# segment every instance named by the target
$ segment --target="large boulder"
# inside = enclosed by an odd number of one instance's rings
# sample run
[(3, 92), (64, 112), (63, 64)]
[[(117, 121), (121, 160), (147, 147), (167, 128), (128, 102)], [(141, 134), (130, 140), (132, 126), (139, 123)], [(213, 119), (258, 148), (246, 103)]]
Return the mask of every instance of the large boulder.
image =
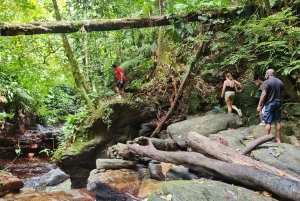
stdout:
[(294, 176), (299, 177), (300, 173), (300, 148), (286, 143), (266, 143), (261, 145), (251, 152), (251, 157), (252, 157), (257, 160), (279, 169), (286, 173), (287, 173)]
[(167, 127), (167, 131), (178, 144), (179, 146), (183, 147), (187, 147), (186, 142), (186, 137), (189, 132), (196, 132), (202, 135), (208, 136), (211, 134), (215, 134), (219, 132), (220, 131), (225, 130), (229, 128), (237, 128), (241, 126), (242, 126), (242, 121), (240, 117), (238, 115), (234, 114), (224, 114), (220, 113), (220, 114), (201, 116), (203, 117), (196, 117), (183, 121), (176, 123), (173, 124)]
[(95, 161), (99, 158), (107, 158), (106, 150), (108, 146), (111, 146), (117, 143), (125, 143), (129, 140), (131, 140), (139, 136), (138, 132), (142, 123), (149, 122), (156, 117), (156, 110), (154, 105), (148, 105), (143, 101), (127, 102), (125, 98), (124, 100), (113, 102), (99, 106), (95, 112), (89, 117), (87, 119), (82, 127), (87, 129), (80, 130), (76, 134), (76, 140), (66, 149), (59, 148), (55, 153), (52, 159), (63, 171), (69, 175), (72, 183), (72, 188), (82, 188), (86, 187), (88, 177), (91, 170), (95, 169)]
[(139, 200), (143, 198), (147, 198), (153, 190), (157, 188), (157, 187), (161, 182), (145, 178), (144, 172), (147, 172), (147, 170), (140, 169), (139, 171), (129, 169), (111, 170), (106, 170), (100, 171), (96, 169), (91, 171), (90, 175), (88, 179), (87, 190), (97, 195), (97, 200), (106, 200), (110, 201), (121, 200)]
[(11, 173), (0, 170), (0, 197), (1, 197), (9, 193), (19, 191), (22, 187), (23, 189), (24, 184), (21, 179), (19, 179), (11, 174)]
[(164, 201), (168, 200), (177, 201), (181, 201), (185, 200), (192, 201), (234, 201), (232, 200), (241, 201), (251, 201), (255, 200), (264, 201), (274, 201), (276, 200), (270, 197), (265, 197), (260, 195), (252, 191), (242, 187), (224, 183), (217, 181), (202, 179), (197, 180), (185, 181), (172, 181), (164, 182), (160, 184), (158, 189), (152, 192), (152, 193), (148, 199), (148, 201)]

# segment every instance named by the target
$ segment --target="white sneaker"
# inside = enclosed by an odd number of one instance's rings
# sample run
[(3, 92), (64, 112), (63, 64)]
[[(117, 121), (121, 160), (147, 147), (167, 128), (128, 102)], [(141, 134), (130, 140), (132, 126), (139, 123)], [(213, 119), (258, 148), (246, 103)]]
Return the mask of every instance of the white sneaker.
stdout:
[(263, 121), (258, 125), (263, 126), (265, 126), (266, 125), (264, 121)]
[(122, 97), (123, 96), (119, 95), (118, 94), (117, 99), (122, 99)]
[(243, 115), (240, 109), (237, 110), (239, 116), (242, 117)]

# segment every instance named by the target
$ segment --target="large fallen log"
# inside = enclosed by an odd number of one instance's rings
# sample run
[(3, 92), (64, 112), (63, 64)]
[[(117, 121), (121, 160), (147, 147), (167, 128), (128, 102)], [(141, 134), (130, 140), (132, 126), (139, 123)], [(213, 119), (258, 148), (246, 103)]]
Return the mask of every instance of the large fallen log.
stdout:
[(89, 20), (71, 21), (40, 22), (36, 22), (20, 23), (12, 24), (1, 22), (0, 25), (0, 36), (32, 35), (37, 34), (62, 33), (68, 33), (77, 32), (83, 30), (88, 32), (97, 31), (111, 31), (116, 30), (138, 28), (142, 28), (160, 26), (165, 26), (169, 25), (174, 21), (183, 20), (181, 21), (185, 23), (197, 21), (201, 21), (201, 17), (207, 17), (208, 19), (225, 18), (229, 18), (232, 16), (238, 16), (238, 11), (240, 11), (244, 8), (240, 7), (236, 7), (230, 11), (222, 10), (218, 11), (208, 10), (200, 12), (191, 13), (184, 15), (155, 16), (147, 18), (134, 18), (112, 19)]
[(208, 138), (196, 132), (190, 132), (187, 136), (187, 143), (193, 150), (211, 158), (214, 158), (223, 161), (230, 162), (230, 163), (243, 165), (255, 168), (256, 169), (264, 170), (278, 175), (282, 175), (284, 173), (286, 178), (292, 179), (296, 181), (300, 182), (300, 176), (296, 177), (285, 173), (283, 171), (271, 166), (255, 160), (251, 158), (241, 154), (241, 153)]
[(300, 200), (300, 182), (286, 178), (270, 172), (243, 165), (235, 164), (208, 158), (203, 155), (199, 153), (193, 152), (169, 152), (156, 150), (150, 140), (148, 146), (142, 146), (135, 144), (128, 146), (133, 153), (160, 161), (169, 163), (173, 163), (178, 165), (182, 165), (199, 172), (205, 172), (210, 174), (218, 178), (229, 181), (242, 185), (251, 189), (261, 190), (265, 190), (271, 193), (281, 200)]

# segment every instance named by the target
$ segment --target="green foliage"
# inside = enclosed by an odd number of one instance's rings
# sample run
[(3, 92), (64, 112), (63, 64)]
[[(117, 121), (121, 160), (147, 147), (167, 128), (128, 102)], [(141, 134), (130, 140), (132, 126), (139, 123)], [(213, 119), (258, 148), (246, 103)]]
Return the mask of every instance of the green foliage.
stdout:
[(107, 103), (106, 103), (102, 105), (101, 106), (100, 113), (102, 121), (106, 124), (107, 124), (107, 125), (108, 130), (111, 124), (112, 124), (112, 120), (110, 118), (114, 111), (113, 110), (110, 106), (109, 102)]
[(258, 19), (254, 17), (248, 21), (243, 20), (232, 26), (228, 32), (218, 32), (214, 40), (211, 44), (211, 49), (214, 50), (223, 49), (220, 56), (224, 58), (221, 63), (221, 67), (224, 68), (233, 65), (237, 67), (242, 63), (248, 62), (250, 69), (258, 68), (262, 73), (268, 68), (273, 68), (283, 74), (288, 75), (294, 70), (298, 70), (299, 68), (298, 62), (299, 56), (299, 45), (294, 46), (293, 41), (300, 37), (300, 33), (294, 25), (289, 23), (294, 21), (296, 16), (289, 10), (285, 10), (274, 14), (266, 18)]
[(54, 150), (48, 149), (50, 148), (46, 148), (42, 150), (38, 153), (46, 153), (47, 156), (50, 157), (54, 154)]
[(63, 135), (59, 136), (58, 138), (60, 147), (64, 145), (72, 139), (72, 137), (74, 137), (79, 130), (80, 128), (81, 133), (84, 133), (86, 128), (83, 124), (84, 120), (87, 118), (91, 111), (85, 108), (81, 108), (80, 110), (73, 115), (66, 116), (66, 121), (63, 127)]

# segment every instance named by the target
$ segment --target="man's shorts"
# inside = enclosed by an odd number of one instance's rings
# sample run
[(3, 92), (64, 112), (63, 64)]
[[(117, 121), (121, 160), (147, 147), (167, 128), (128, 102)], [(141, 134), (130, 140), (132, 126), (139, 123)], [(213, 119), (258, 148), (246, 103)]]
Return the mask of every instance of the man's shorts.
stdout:
[(225, 102), (232, 101), (230, 102), (234, 102), (235, 94), (235, 92), (233, 91), (226, 91), (225, 94)]
[(125, 87), (126, 80), (123, 80), (123, 83), (121, 83), (121, 79), (120, 81), (119, 79), (116, 85), (117, 88), (122, 89)]
[(266, 123), (277, 122), (281, 122), (281, 102), (271, 102), (269, 103), (263, 107), (262, 112), (262, 120)]

